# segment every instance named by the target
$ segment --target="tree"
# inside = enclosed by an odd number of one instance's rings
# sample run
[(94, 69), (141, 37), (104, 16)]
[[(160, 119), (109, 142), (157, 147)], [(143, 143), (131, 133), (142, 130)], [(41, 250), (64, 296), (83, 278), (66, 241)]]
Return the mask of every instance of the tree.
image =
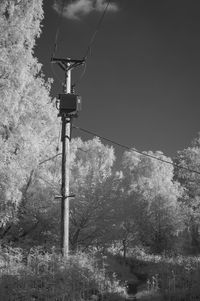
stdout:
[[(114, 242), (114, 245), (116, 241), (119, 248), (120, 246), (120, 251), (122, 251), (123, 257), (125, 259), (129, 248), (139, 242), (138, 235), (138, 231), (136, 222), (134, 218), (134, 213), (135, 209), (131, 197), (130, 198), (126, 195), (123, 192), (123, 195), (120, 195), (120, 190), (118, 190), (117, 207), (116, 205), (115, 212), (115, 225), (113, 238)], [(135, 194), (134, 199), (137, 197)]]
[(177, 199), (183, 193), (179, 183), (173, 180), (173, 166), (151, 158), (145, 155), (152, 155), (163, 160), (173, 163), (171, 159), (166, 157), (160, 152), (148, 152), (143, 155), (136, 154), (130, 150), (129, 152), (125, 152), (123, 159), (123, 186), (126, 187), (126, 193), (130, 203), (131, 210), (129, 210), (129, 216), (134, 222), (135, 231), (139, 234), (140, 241), (144, 244), (151, 247), (152, 250), (156, 252), (160, 252), (169, 247), (170, 242), (178, 229), (180, 222), (178, 217), (179, 209)]
[[(59, 225), (60, 217), (60, 204), (59, 200), (55, 199), (55, 195), (59, 194), (59, 189), (56, 182), (53, 186), (53, 179), (51, 182), (47, 180), (49, 176), (44, 176), (45, 169), (48, 173), (49, 166), (45, 166), (43, 170), (39, 169), (34, 173), (31, 183), (24, 199), (20, 203), (18, 209), (18, 221), (10, 228), (5, 237), (5, 241), (21, 247), (30, 248), (38, 245), (42, 245), (46, 248), (56, 247), (60, 245), (60, 229)], [(53, 161), (52, 165), (56, 163)]]
[[(184, 169), (176, 168), (175, 177), (181, 184), (185, 188), (185, 192), (183, 196), (179, 200), (184, 211), (185, 215), (185, 228), (189, 234), (190, 238), (190, 244), (192, 248), (192, 252), (200, 252), (200, 231), (199, 227), (200, 219), (200, 175), (196, 173), (191, 172)], [(178, 152), (175, 159), (175, 163), (183, 167), (188, 169), (200, 171), (200, 133), (192, 142), (190, 147)]]
[[(0, 146), (1, 150), (0, 159), (0, 187), (1, 191), (0, 198), (0, 226), (3, 227), (10, 221), (15, 219), (19, 204), (23, 198), (23, 194), (32, 177), (32, 173), (36, 168), (40, 161), (53, 152), (52, 143), (55, 139), (56, 127), (55, 123), (56, 111), (49, 96), (50, 82), (46, 82), (41, 71), (41, 65), (34, 56), (33, 50), (35, 45), (35, 41), (39, 36), (41, 32), (40, 23), (43, 17), (42, 0), (28, 0), (14, 1), (3, 0), (0, 4), (0, 97), (1, 101), (0, 110)], [(44, 151), (48, 149), (49, 154)]]
[(72, 146), (71, 179), (71, 185), (72, 193), (75, 193), (75, 199), (71, 200), (70, 205), (70, 241), (73, 249), (79, 246), (87, 247), (95, 244), (96, 246), (101, 242), (105, 241), (111, 231), (113, 216), (113, 202), (114, 181), (112, 173), (112, 169), (115, 158), (113, 148), (103, 145), (98, 138), (93, 138), (95, 139), (84, 142), (80, 139), (75, 140)]
[[(84, 249), (93, 246), (103, 245), (112, 239), (112, 229), (114, 222), (114, 214), (115, 178), (112, 171), (115, 158), (113, 148), (103, 145), (98, 138), (84, 142), (79, 138), (72, 139), (71, 146), (70, 194), (75, 194), (75, 198), (70, 199), (70, 249), (73, 250), (80, 248)], [(54, 245), (55, 247), (59, 245), (60, 235), (60, 200), (56, 200), (55, 196), (60, 194), (61, 172), (60, 173), (61, 160), (61, 156), (57, 156), (56, 160), (48, 160), (35, 171), (29, 188), (25, 195), (25, 201), (21, 203), (19, 209), (20, 216), (18, 224), (13, 230), (9, 232), (7, 236), (9, 240), (13, 241), (17, 244), (29, 246), (42, 244), (47, 247)]]

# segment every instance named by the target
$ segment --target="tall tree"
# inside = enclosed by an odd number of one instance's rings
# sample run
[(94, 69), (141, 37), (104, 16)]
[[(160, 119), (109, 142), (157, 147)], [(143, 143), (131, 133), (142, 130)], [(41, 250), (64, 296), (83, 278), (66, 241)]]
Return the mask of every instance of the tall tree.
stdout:
[[(185, 225), (190, 237), (190, 243), (188, 242), (192, 248), (191, 252), (192, 251), (199, 252), (200, 250), (200, 189), (200, 175), (183, 169), (176, 168), (175, 177), (181, 184), (185, 188), (185, 192), (183, 196), (180, 200), (183, 209), (185, 213)], [(178, 152), (176, 157), (175, 162), (181, 166), (189, 169), (194, 170), (200, 171), (200, 133), (192, 142), (190, 147)]]
[(112, 169), (115, 158), (113, 148), (103, 145), (98, 138), (93, 138), (95, 139), (84, 142), (80, 139), (75, 140), (72, 148), (73, 154), (71, 165), (71, 185), (72, 193), (75, 193), (75, 199), (70, 202), (70, 240), (73, 247), (84, 246), (86, 247), (93, 244), (97, 245), (99, 241), (105, 240), (105, 237), (108, 236), (111, 231), (113, 214), (113, 208), (112, 204), (114, 187), (114, 181), (112, 173)]
[(51, 154), (51, 145), (55, 138), (55, 123), (56, 113), (49, 95), (50, 86), (50, 82), (46, 82), (41, 71), (41, 65), (34, 56), (34, 49), (36, 38), (40, 37), (41, 31), (40, 24), (43, 17), (42, 0), (2, 0), (0, 3), (0, 97), (1, 101), (0, 108), (0, 187), (1, 191), (0, 196), (0, 226), (4, 226), (8, 221), (15, 218), (17, 209), (22, 198), (23, 188), (27, 188), (28, 183), (31, 179), (32, 172), (38, 165), (39, 161), (46, 157), (46, 148)]
[[(70, 200), (70, 237), (71, 249), (82, 248), (86, 248), (92, 245), (96, 246), (102, 243), (106, 243), (111, 237), (114, 214), (113, 209), (115, 186), (115, 181), (112, 171), (113, 165), (115, 158), (113, 149), (102, 144), (97, 138), (83, 142), (80, 138), (72, 139), (71, 146), (71, 161), (70, 184), (70, 194), (75, 194), (74, 198)], [(60, 186), (61, 174), (60, 170), (61, 162), (61, 156), (57, 156), (57, 160), (48, 160), (37, 169), (33, 176), (32, 182), (27, 192), (25, 204), (20, 207), (21, 215), (17, 230), (13, 234), (11, 231), (10, 239), (18, 243), (25, 243), (30, 245), (45, 243), (45, 245), (59, 245), (60, 227), (60, 200), (56, 200), (55, 195), (60, 195)]]
[[(177, 200), (181, 194), (182, 190), (179, 183), (173, 180), (173, 166), (151, 158), (146, 156), (140, 155), (130, 151), (129, 152), (125, 152), (123, 160), (124, 186), (126, 188), (128, 200), (132, 203), (128, 206), (132, 206), (132, 210), (129, 210), (131, 219), (131, 215), (134, 222), (133, 224), (140, 237), (141, 242), (151, 247), (152, 251), (160, 252), (170, 246), (169, 243), (178, 228), (179, 220), (178, 218), (179, 208)], [(160, 159), (168, 161), (172, 163), (171, 159), (166, 157), (160, 152), (149, 152), (145, 154), (152, 155)]]

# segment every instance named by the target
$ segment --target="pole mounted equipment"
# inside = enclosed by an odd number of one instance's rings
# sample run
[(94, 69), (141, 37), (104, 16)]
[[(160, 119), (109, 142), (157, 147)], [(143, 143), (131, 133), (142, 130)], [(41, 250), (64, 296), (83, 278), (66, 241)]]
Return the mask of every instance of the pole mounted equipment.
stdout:
[(79, 66), (85, 63), (85, 59), (77, 60), (79, 59), (75, 59), (65, 58), (67, 59), (61, 58), (56, 58), (52, 57), (51, 59), (51, 63), (56, 63), (65, 71), (67, 71), (71, 69), (75, 69), (74, 68)]
[(58, 110), (59, 108), (59, 113), (58, 115), (59, 117), (65, 115), (71, 117), (69, 118), (78, 117), (78, 113), (81, 109), (81, 97), (77, 95), (73, 94), (59, 94), (59, 105)]
[(56, 63), (65, 73), (65, 82), (63, 86), (64, 88), (62, 94), (59, 94), (59, 100), (57, 104), (57, 107), (59, 111), (58, 117), (61, 117), (62, 125), (62, 132), (61, 136), (62, 148), (62, 173), (61, 200), (61, 250), (63, 257), (68, 257), (69, 253), (69, 198), (74, 197), (74, 195), (70, 194), (69, 184), (70, 174), (70, 144), (71, 138), (72, 118), (78, 117), (78, 113), (81, 108), (81, 98), (72, 91), (71, 78), (71, 71), (75, 68), (83, 64), (84, 64), (85, 60), (78, 60), (67, 58), (66, 59), (60, 58), (52, 58), (50, 63)]
[(65, 115), (71, 118), (76, 117), (78, 117), (78, 113), (81, 109), (81, 98), (80, 96), (75, 94), (74, 91), (74, 87), (72, 87), (70, 82), (70, 87), (66, 87), (66, 79), (70, 74), (70, 78), (71, 76), (70, 71), (79, 66), (85, 63), (84, 59), (80, 60), (72, 59), (69, 58), (65, 59), (56, 58), (52, 58), (50, 62), (55, 63), (65, 72), (65, 83), (64, 92), (66, 93), (59, 94), (59, 108), (57, 105), (59, 112), (58, 116), (62, 116)]

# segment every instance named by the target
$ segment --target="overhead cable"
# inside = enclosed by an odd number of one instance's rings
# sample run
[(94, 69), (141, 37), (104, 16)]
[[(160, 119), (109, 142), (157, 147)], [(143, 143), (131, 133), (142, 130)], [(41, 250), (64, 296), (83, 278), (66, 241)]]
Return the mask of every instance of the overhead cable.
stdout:
[(91, 36), (89, 43), (84, 56), (83, 55), (84, 65), (83, 63), (84, 68), (82, 73), (81, 74), (79, 78), (73, 85), (74, 87), (79, 83), (80, 83), (86, 72), (86, 67), (87, 67), (86, 63), (89, 56), (91, 56), (91, 50), (93, 45), (95, 41), (96, 36), (100, 29), (110, 4), (110, 0), (108, 0), (107, 5), (106, 3), (105, 8), (101, 16), (93, 33)]
[(62, 24), (62, 18), (65, 6), (65, 4), (66, 0), (63, 0), (62, 3), (62, 7), (60, 11), (58, 23), (55, 36), (54, 43), (54, 47), (52, 55), (52, 59), (55, 55), (58, 47), (58, 39), (60, 31), (60, 28)]
[(97, 137), (101, 139), (111, 143), (125, 149), (139, 154), (146, 157), (149, 157), (156, 160), (164, 163), (169, 164), (179, 169), (183, 169), (189, 171), (187, 172), (195, 173), (199, 175), (200, 175), (200, 172), (196, 170), (191, 169), (186, 167), (184, 167), (180, 165), (152, 155), (145, 153), (142, 152), (130, 147), (123, 144), (122, 144), (110, 139), (88, 130), (78, 126), (74, 126), (73, 124), (73, 128), (81, 131), (86, 133)]
[(85, 54), (84, 57), (85, 61), (87, 59), (90, 54), (91, 56), (91, 50), (93, 45), (95, 41), (96, 36), (100, 29), (104, 19), (107, 11), (109, 7), (110, 3), (110, 0), (108, 0), (107, 5), (106, 3), (105, 8), (101, 16), (93, 33), (90, 40)]
[[(54, 40), (54, 44), (52, 53), (51, 58), (52, 60), (55, 56), (58, 48), (58, 41), (60, 30), (60, 28), (62, 24), (62, 18), (65, 6), (65, 4), (66, 0), (63, 0), (62, 3), (62, 7), (59, 14), (59, 18), (57, 27)], [(57, 79), (62, 85), (63, 83), (63, 82), (54, 70), (53, 64), (49, 64), (51, 65), (51, 68), (52, 72)]]

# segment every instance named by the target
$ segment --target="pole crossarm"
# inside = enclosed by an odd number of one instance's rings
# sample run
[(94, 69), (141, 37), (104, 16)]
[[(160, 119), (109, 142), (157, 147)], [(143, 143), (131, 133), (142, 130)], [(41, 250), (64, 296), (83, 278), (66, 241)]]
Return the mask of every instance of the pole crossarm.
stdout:
[(73, 69), (74, 68), (79, 66), (85, 63), (85, 59), (78, 60), (78, 59), (62, 58), (51, 58), (51, 63), (57, 63), (61, 68), (61, 69), (65, 71), (65, 72)]

